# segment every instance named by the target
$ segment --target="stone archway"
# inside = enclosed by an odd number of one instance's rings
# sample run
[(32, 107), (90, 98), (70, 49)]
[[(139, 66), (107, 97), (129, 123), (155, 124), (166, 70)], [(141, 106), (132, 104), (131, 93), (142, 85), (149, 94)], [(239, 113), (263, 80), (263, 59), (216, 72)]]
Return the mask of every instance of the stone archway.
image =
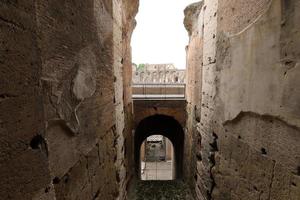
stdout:
[(175, 178), (178, 179), (182, 178), (183, 170), (183, 162), (184, 140), (184, 131), (180, 123), (171, 116), (163, 115), (152, 115), (141, 120), (136, 129), (134, 137), (135, 144), (134, 148), (135, 160), (135, 165), (136, 175), (140, 177), (140, 149), (141, 145), (146, 138), (152, 135), (160, 134), (168, 138), (172, 143), (174, 148), (175, 156), (174, 155), (175, 161)]

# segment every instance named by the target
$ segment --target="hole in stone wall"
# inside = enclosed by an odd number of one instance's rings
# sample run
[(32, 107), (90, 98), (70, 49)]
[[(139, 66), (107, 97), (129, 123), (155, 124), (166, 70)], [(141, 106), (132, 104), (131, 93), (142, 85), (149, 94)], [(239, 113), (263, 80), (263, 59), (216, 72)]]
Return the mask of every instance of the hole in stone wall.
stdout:
[(212, 193), (208, 190), (206, 191), (208, 198), (208, 199), (212, 199), (211, 194)]
[(63, 178), (63, 180), (65, 184), (69, 182), (69, 175), (65, 175)]
[[(96, 194), (94, 195), (93, 200), (95, 200), (99, 197), (100, 193), (100, 190), (97, 190)], [(128, 183), (128, 185), (129, 185), (129, 184)]]
[(55, 177), (52, 182), (54, 183), (52, 184), (59, 184), (60, 182), (60, 178), (59, 177)]
[(118, 183), (121, 181), (119, 172), (117, 170), (116, 175), (116, 179)]
[(211, 153), (210, 157), (209, 155), (209, 159), (212, 165), (214, 166), (215, 164), (215, 158), (214, 153)]
[(33, 137), (30, 143), (30, 147), (33, 149), (41, 149), (43, 144), (45, 143), (44, 139), (41, 135), (37, 135)]
[(213, 137), (214, 139), (212, 143), (210, 143), (210, 144), (212, 151), (215, 151), (213, 152), (218, 151), (217, 141), (218, 137), (216, 133), (213, 132)]
[(124, 145), (124, 155), (127, 155), (127, 139), (125, 139), (124, 142), (123, 147)]
[(200, 147), (201, 143), (201, 137), (202, 136), (198, 135), (197, 143)]
[(297, 169), (297, 175), (300, 176), (300, 166), (298, 166)]
[(48, 193), (50, 191), (50, 187), (46, 187), (45, 189), (45, 193)]
[(196, 156), (198, 161), (202, 161), (202, 157), (201, 154), (197, 154)]
[(267, 155), (267, 152), (265, 148), (261, 148), (261, 154), (266, 155)]

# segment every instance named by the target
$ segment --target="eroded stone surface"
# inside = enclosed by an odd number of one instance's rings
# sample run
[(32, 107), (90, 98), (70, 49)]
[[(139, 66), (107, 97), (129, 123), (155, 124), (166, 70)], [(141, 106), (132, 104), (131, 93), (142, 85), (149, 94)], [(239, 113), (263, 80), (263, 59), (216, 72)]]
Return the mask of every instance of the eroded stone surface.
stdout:
[[(131, 97), (123, 96), (132, 90), (128, 84), (131, 80), (130, 33), (134, 27), (134, 17), (137, 11), (138, 2), (97, 0), (79, 1), (4, 1), (0, 3), (0, 50), (6, 53), (0, 55), (0, 113), (0, 150), (1, 154), (0, 163), (1, 188), (0, 193), (4, 199), (58, 199), (125, 199), (127, 182), (131, 176), (127, 169), (127, 165), (133, 165), (131, 159), (127, 160), (125, 156), (125, 142), (131, 132), (131, 126), (124, 124), (131, 124), (132, 106)], [(130, 137), (126, 145), (128, 149), (133, 145)], [(114, 85), (114, 76), (117, 81)], [(122, 61), (125, 56), (126, 62)]]
[[(202, 74), (198, 78), (188, 77), (189, 80), (196, 80), (200, 81), (202, 97), (194, 102), (201, 105), (201, 116), (199, 121), (188, 121), (187, 126), (191, 138), (194, 133), (190, 127), (197, 126), (197, 133), (201, 135), (197, 145), (200, 149), (196, 158), (196, 181), (195, 191), (198, 199), (300, 199), (296, 191), (300, 191), (299, 186), (293, 177), (300, 177), (298, 172), (299, 162), (299, 99), (299, 81), (294, 78), (298, 73), (299, 48), (294, 47), (299, 43), (299, 37), (295, 38), (299, 33), (299, 25), (293, 22), (300, 17), (295, 14), (299, 8), (298, 1), (283, 2), (278, 0), (268, 1), (217, 1), (204, 1), (203, 9), (199, 15), (199, 19), (195, 23), (203, 26), (203, 35), (198, 35), (198, 39), (204, 43), (197, 46), (196, 52), (203, 52), (203, 62), (196, 65), (202, 68)], [(192, 54), (190, 48), (198, 44), (191, 33), (188, 56)], [(189, 68), (193, 69), (195, 56), (188, 57)], [(191, 93), (191, 97), (195, 99), (198, 95)], [(187, 109), (191, 110), (188, 105)]]
[[(135, 25), (134, 17), (138, 7), (138, 1), (117, 0), (45, 1), (0, 1), (0, 150), (0, 196), (4, 199), (28, 200), (93, 199), (126, 199), (128, 184), (134, 174), (133, 122), (131, 92), (131, 59), (130, 38)], [(136, 124), (147, 116), (157, 114), (173, 115), (182, 126), (186, 125), (184, 143), (183, 175), (197, 199), (233, 200), (237, 199), (250, 200), (298, 200), (300, 196), (299, 124), (300, 115), (299, 72), (300, 46), (299, 1), (263, 0), (205, 0), (188, 7), (185, 23), (191, 38), (187, 50), (187, 120), (182, 105), (173, 109), (153, 104), (145, 108), (137, 107)], [(138, 185), (142, 192), (136, 197), (144, 199), (187, 199), (185, 185), (181, 182)]]

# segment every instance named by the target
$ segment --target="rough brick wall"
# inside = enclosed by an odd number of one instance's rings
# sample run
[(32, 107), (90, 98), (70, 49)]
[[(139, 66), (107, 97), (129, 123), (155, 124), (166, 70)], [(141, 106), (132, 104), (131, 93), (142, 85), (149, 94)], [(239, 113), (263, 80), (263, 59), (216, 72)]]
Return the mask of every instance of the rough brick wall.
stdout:
[(6, 199), (125, 199), (126, 195), (126, 165), (124, 141), (131, 131), (129, 126), (125, 131), (125, 124), (131, 124), (130, 97), (124, 97), (124, 91), (130, 90), (127, 82), (132, 73), (123, 71), (123, 57), (126, 53), (124, 46), (129, 45), (130, 37), (123, 46), (123, 37), (125, 30), (129, 31), (131, 27), (124, 29), (125, 23), (127, 19), (125, 15), (134, 15), (134, 10), (123, 10), (123, 1), (90, 0), (86, 1), (7, 1), (1, 2), (0, 23), (1, 29), (0, 33), (1, 49), (4, 53), (1, 57), (0, 91), (1, 159), (0, 171), (1, 181), (1, 196)]
[(134, 124), (136, 128), (140, 122), (144, 119), (150, 116), (157, 115), (164, 115), (173, 117), (175, 120), (179, 122), (182, 127), (185, 127), (186, 121), (186, 116), (185, 109), (186, 103), (182, 100), (146, 100), (148, 101), (135, 100), (134, 103)]
[(35, 6), (33, 1), (1, 1), (0, 4), (0, 109), (0, 175), (1, 179), (0, 184), (1, 189), (0, 192), (1, 199), (32, 199), (36, 192), (42, 188), (46, 188), (51, 180), (47, 160), (47, 152), (44, 145), (45, 141), (41, 140), (35, 136), (45, 134), (43, 121), (44, 115), (43, 113), (42, 92), (40, 85), (41, 67), (41, 60), (39, 52), (38, 37), (36, 26)]

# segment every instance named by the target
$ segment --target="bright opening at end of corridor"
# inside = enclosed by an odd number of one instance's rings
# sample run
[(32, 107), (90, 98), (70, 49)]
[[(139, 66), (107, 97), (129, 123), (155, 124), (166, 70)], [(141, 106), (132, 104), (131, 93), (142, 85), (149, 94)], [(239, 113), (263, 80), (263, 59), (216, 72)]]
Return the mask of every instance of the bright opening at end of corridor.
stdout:
[(138, 13), (136, 17), (137, 24), (133, 32), (131, 44), (132, 48), (132, 63), (138, 67), (143, 67), (144, 64), (172, 64), (177, 69), (186, 69), (186, 53), (185, 48), (188, 44), (189, 40), (188, 34), (183, 24), (184, 14), (184, 10), (189, 4), (197, 2), (197, 0), (180, 0), (175, 2), (172, 0), (140, 0)]
[(174, 175), (175, 170), (174, 169), (175, 165), (173, 145), (169, 139), (161, 135), (151, 135), (142, 143), (140, 151), (141, 173), (141, 180), (174, 180), (175, 174)]

